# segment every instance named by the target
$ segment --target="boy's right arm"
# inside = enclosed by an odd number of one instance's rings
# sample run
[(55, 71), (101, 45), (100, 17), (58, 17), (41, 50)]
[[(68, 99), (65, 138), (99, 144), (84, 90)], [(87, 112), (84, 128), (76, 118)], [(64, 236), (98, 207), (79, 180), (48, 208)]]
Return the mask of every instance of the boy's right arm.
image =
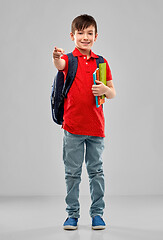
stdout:
[(61, 71), (65, 69), (66, 63), (67, 62), (63, 59), (61, 59), (61, 55), (65, 54), (64, 53), (64, 50), (60, 48), (55, 47), (53, 53), (53, 61), (56, 68)]

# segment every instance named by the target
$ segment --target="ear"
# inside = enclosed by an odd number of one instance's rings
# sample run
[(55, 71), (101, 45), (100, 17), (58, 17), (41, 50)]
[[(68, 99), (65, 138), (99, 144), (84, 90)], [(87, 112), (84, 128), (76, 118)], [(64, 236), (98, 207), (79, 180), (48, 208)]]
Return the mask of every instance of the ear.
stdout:
[(70, 36), (71, 40), (74, 41), (74, 35), (71, 31)]
[(98, 32), (97, 34), (96, 32), (94, 41), (96, 41), (98, 36)]

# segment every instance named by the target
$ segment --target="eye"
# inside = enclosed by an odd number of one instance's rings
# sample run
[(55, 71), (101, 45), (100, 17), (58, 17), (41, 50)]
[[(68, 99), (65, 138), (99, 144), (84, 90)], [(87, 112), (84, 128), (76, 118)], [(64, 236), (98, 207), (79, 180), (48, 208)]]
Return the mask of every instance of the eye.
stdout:
[(91, 33), (90, 31), (89, 35), (93, 35), (92, 31)]

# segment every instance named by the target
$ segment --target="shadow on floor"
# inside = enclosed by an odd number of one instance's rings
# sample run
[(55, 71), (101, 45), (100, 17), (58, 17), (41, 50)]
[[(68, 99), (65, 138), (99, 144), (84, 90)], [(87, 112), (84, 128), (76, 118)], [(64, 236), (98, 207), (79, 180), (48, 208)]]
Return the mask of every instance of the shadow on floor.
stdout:
[(7, 240), (21, 240), (19, 239), (28, 240), (61, 240), (59, 239), (68, 240), (113, 240), (124, 240), (122, 239), (129, 240), (154, 240), (152, 239), (158, 240), (162, 240), (163, 238), (163, 231), (152, 230), (148, 229), (144, 229), (130, 228), (118, 226), (109, 226), (104, 230), (95, 231), (91, 229), (91, 226), (87, 225), (79, 225), (78, 230), (73, 231), (69, 231), (63, 230), (62, 226), (55, 226), (45, 227), (41, 228), (20, 230), (9, 232), (4, 233), (6, 232), (0, 234), (0, 239)]

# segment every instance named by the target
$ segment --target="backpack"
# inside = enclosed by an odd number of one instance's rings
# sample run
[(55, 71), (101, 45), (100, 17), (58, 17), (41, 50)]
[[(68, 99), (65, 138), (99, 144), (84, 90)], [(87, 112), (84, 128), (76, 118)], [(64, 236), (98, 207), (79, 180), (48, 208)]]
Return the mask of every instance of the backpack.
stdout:
[[(63, 72), (59, 71), (58, 72), (54, 79), (54, 81), (52, 87), (51, 98), (51, 102), (52, 118), (54, 122), (60, 125), (62, 125), (63, 121), (64, 107), (64, 98), (67, 98), (67, 95), (75, 77), (77, 71), (78, 63), (78, 58), (73, 56), (72, 52), (67, 54), (68, 58), (68, 71), (65, 82), (64, 81), (64, 76)], [(96, 63), (98, 68), (99, 67), (99, 63), (104, 63), (104, 59), (103, 57), (98, 55), (99, 58), (96, 58)]]

